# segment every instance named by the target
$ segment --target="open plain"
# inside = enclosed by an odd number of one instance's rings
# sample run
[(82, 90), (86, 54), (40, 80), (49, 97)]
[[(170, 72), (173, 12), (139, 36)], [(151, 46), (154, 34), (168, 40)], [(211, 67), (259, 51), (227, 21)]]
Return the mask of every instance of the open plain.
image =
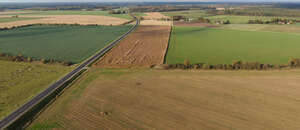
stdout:
[(283, 130), (281, 129), (293, 130), (300, 129), (300, 101), (299, 94), (300, 70), (288, 71), (183, 71), (181, 70), (167, 71), (126, 69), (102, 69), (92, 68), (88, 74), (63, 94), (61, 98), (46, 110), (33, 124), (29, 129), (133, 129), (161, 129), (166, 130), (183, 129), (196, 129), (211, 130), (215, 129), (226, 130), (238, 129), (247, 130), (259, 129), (263, 130)]
[(52, 83), (72, 69), (73, 68), (60, 65), (46, 65), (39, 63), (33, 62), (35, 63), (26, 63), (16, 62), (4, 61), (0, 61), (0, 115), (0, 119), (7, 115), (14, 110), (46, 88)]

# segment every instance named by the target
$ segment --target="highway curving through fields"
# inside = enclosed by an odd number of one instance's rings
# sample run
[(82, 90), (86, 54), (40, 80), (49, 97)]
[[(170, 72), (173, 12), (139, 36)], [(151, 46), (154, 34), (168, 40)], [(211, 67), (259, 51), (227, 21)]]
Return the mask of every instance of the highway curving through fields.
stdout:
[(136, 21), (136, 24), (126, 33), (113, 42), (103, 49), (95, 54), (95, 55), (91, 57), (87, 60), (85, 61), (77, 67), (72, 71), (59, 80), (53, 84), (48, 88), (23, 105), (19, 108), (0, 121), (0, 130), (6, 129), (7, 127), (16, 121), (35, 106), (38, 104), (55, 91), (61, 87), (62, 87), (63, 84), (70, 80), (79, 73), (91, 64), (93, 63), (101, 57), (111, 49), (123, 39), (133, 31), (137, 28), (140, 23), (139, 19), (137, 17), (133, 16)]

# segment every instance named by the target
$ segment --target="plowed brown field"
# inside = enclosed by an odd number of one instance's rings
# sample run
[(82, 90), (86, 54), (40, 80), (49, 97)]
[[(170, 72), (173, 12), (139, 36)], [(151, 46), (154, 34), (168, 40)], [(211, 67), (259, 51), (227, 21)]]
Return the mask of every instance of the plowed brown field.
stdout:
[(104, 25), (119, 25), (124, 23), (128, 21), (129, 20), (124, 19), (106, 16), (102, 16), (86, 15), (57, 15), (43, 16), (36, 15), (32, 16), (18, 16), (21, 17), (38, 17), (43, 19), (26, 20), (24, 21), (18, 21), (3, 23), (0, 24), (0, 28), (18, 26), (33, 24), (76, 24), (87, 25), (91, 24)]
[(101, 59), (96, 65), (100, 67), (109, 68), (117, 68), (138, 67), (148, 67), (155, 64), (163, 64), (165, 54), (167, 49), (168, 43), (171, 27), (169, 26), (139, 26), (136, 31), (131, 34), (114, 48)]
[(144, 19), (151, 20), (159, 20), (163, 18), (171, 18), (169, 17), (164, 15), (158, 12), (152, 12), (148, 13), (144, 13), (147, 15), (142, 17), (144, 17)]

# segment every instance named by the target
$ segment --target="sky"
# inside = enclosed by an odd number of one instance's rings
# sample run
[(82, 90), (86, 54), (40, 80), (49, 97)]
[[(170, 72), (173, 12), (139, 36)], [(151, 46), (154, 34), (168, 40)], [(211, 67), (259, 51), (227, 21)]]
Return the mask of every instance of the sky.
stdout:
[(300, 2), (300, 0), (0, 0), (0, 2), (184, 2), (188, 1), (193, 2)]

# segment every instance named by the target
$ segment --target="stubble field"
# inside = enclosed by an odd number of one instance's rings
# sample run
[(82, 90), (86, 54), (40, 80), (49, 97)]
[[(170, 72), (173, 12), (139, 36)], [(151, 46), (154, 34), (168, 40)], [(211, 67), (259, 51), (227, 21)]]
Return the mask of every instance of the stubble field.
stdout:
[(300, 92), (299, 82), (300, 76), (299, 70), (291, 71), (182, 71), (178, 70), (172, 71), (141, 70), (125, 69), (98, 69), (92, 68), (88, 74), (68, 90), (33, 123), (29, 129), (162, 129), (166, 130), (181, 129), (217, 129), (228, 130), (237, 129), (250, 130), (254, 129), (258, 130), (273, 129), (271, 130), (294, 129), (300, 129), (300, 106), (298, 89)]
[(117, 67), (117, 68), (122, 67), (120, 68), (127, 67), (148, 67), (155, 64), (163, 64), (166, 51), (168, 44), (171, 26), (139, 26), (136, 30), (122, 41), (102, 58), (100, 60), (96, 65), (96, 66), (108, 68)]

